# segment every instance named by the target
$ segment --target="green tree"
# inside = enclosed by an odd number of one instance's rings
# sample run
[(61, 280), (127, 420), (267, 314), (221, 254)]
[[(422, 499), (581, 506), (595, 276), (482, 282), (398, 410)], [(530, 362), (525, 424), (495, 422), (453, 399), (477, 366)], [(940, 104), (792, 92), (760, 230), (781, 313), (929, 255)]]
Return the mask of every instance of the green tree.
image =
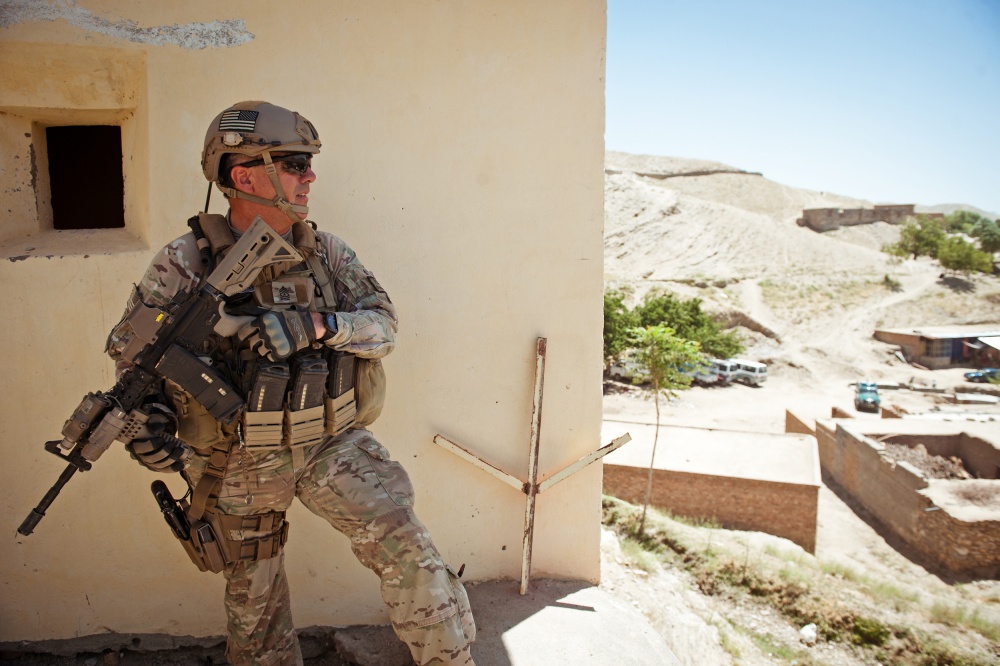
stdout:
[(923, 215), (919, 215), (915, 218), (911, 218), (904, 222), (900, 232), (900, 240), (896, 243), (883, 246), (883, 251), (898, 257), (907, 257), (911, 255), (913, 259), (923, 256), (937, 257), (938, 247), (947, 235), (942, 225), (936, 220)]
[(981, 218), (974, 226), (969, 235), (978, 239), (980, 248), (983, 252), (992, 253), (1000, 252), (1000, 224), (986, 218)]
[(966, 274), (973, 271), (990, 272), (992, 268), (992, 255), (979, 250), (972, 244), (957, 236), (950, 236), (939, 245), (937, 258), (945, 269)]
[(632, 328), (631, 334), (638, 358), (648, 370), (653, 393), (656, 415), (656, 427), (642, 515), (636, 534), (642, 533), (651, 493), (654, 463), (660, 424), (659, 398), (661, 393), (672, 396), (675, 390), (690, 386), (691, 378), (681, 373), (683, 368), (700, 365), (703, 359), (698, 342), (679, 338), (673, 329), (661, 325)]
[(629, 330), (638, 325), (638, 317), (625, 304), (625, 300), (628, 295), (626, 291), (619, 289), (607, 289), (604, 294), (603, 350), (605, 366), (613, 362), (623, 350), (629, 346), (631, 340)]
[(712, 317), (701, 310), (701, 299), (682, 300), (669, 293), (659, 292), (650, 292), (636, 310), (639, 326), (669, 326), (681, 338), (698, 342), (703, 352), (711, 357), (728, 358), (739, 355), (743, 350), (743, 346), (737, 334), (729, 331), (724, 331)]
[(975, 212), (963, 210), (959, 210), (945, 216), (944, 221), (944, 226), (948, 232), (955, 233), (964, 233), (970, 236), (974, 227), (982, 221), (990, 221), (989, 219)]

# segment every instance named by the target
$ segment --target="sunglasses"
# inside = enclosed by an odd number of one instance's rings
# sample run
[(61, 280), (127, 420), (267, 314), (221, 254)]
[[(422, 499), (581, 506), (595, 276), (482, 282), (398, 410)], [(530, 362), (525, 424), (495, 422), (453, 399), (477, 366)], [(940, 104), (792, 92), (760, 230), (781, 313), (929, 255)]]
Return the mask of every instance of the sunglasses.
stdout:
[[(311, 154), (305, 153), (296, 153), (292, 154), (272, 157), (272, 161), (280, 166), (283, 172), (293, 174), (298, 177), (304, 176), (311, 167)], [(236, 165), (248, 168), (264, 165), (264, 159), (257, 159)]]

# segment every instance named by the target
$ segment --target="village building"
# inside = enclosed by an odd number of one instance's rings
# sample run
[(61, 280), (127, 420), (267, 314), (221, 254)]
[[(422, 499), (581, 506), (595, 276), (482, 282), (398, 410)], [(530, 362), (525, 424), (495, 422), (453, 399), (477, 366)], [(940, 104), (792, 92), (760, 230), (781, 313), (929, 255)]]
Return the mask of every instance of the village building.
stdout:
[(877, 329), (874, 334), (875, 339), (887, 343), (897, 345), (906, 361), (916, 363), (929, 369), (938, 369), (958, 366), (981, 367), (1000, 365), (1000, 325), (992, 324), (957, 326), (932, 326), (913, 328)]

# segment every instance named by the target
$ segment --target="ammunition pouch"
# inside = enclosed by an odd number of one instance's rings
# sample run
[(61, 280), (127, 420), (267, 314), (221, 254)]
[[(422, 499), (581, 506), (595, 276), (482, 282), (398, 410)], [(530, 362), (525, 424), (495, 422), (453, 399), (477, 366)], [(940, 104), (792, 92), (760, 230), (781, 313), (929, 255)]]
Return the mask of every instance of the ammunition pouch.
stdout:
[(189, 538), (180, 540), (185, 551), (200, 571), (221, 572), (228, 566), (240, 561), (251, 562), (276, 557), (287, 540), (288, 524), (285, 520), (285, 512), (272, 512), (243, 516), (224, 515), (215, 509), (207, 509), (201, 520), (189, 519), (190, 527)]
[(384, 402), (385, 374), (380, 361), (360, 358), (346, 352), (329, 351), (325, 353), (314, 351), (294, 356), (291, 364), (263, 361), (256, 367), (247, 402), (248, 408), (243, 417), (243, 441), (249, 450), (264, 451), (288, 447), (297, 458), (305, 447), (318, 443), (326, 436), (337, 436), (351, 429), (367, 426), (379, 416)]

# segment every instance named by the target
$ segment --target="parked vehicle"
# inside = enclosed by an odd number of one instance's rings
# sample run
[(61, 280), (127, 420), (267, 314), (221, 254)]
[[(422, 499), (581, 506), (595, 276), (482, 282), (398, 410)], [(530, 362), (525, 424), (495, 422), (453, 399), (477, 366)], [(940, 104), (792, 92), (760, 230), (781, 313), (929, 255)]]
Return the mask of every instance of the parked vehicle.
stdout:
[(861, 411), (869, 411), (878, 412), (880, 409), (880, 397), (876, 382), (857, 382), (854, 403), (856, 410)]
[(739, 364), (733, 360), (711, 359), (709, 367), (709, 371), (716, 374), (720, 383), (727, 384), (735, 380), (739, 370)]
[(626, 351), (611, 367), (609, 373), (611, 377), (633, 381), (643, 381), (649, 377), (649, 371), (641, 362), (635, 352)]
[(767, 378), (767, 367), (765, 364), (741, 359), (729, 359), (735, 362), (738, 366), (735, 379), (752, 386), (760, 386)]
[(713, 370), (710, 362), (706, 364), (682, 370), (682, 374), (691, 377), (693, 383), (705, 385), (717, 383), (720, 379), (719, 374)]
[(966, 381), (980, 383), (987, 383), (992, 379), (996, 379), (1000, 374), (1000, 369), (994, 368), (983, 368), (983, 369), (965, 373), (964, 378), (965, 376)]

